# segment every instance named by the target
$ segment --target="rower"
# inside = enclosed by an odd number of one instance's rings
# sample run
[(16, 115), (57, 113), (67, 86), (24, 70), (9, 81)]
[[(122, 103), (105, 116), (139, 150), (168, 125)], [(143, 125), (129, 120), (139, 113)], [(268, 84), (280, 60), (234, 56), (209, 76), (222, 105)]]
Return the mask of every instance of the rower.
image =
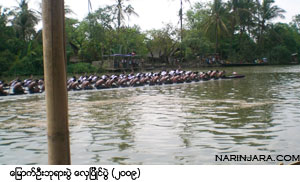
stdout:
[(24, 84), (23, 83), (24, 87), (28, 87), (29, 85), (33, 80), (33, 76), (31, 74), (30, 78), (24, 80), (23, 82)]
[(16, 82), (18, 83), (14, 83), (13, 86), (13, 94), (16, 95), (24, 94), (25, 92), (24, 93), (24, 88), (22, 87), (22, 83), (20, 82)]
[(76, 76), (74, 76), (67, 81), (67, 85), (68, 85), (76, 81)]
[(93, 76), (92, 79), (91, 83), (93, 83), (93, 84), (97, 82), (99, 77), (97, 76)]
[(134, 78), (130, 80), (130, 86), (136, 86), (139, 80), (139, 76), (135, 76)]
[(67, 89), (68, 91), (73, 90), (74, 91), (81, 90), (80, 84), (83, 83), (79, 80), (75, 81), (74, 81), (70, 83), (67, 87)]
[(91, 84), (91, 79), (85, 81), (83, 81), (81, 87), (81, 88), (85, 90), (89, 90), (93, 89), (92, 85)]
[(96, 87), (94, 88), (101, 89), (106, 87), (104, 85), (107, 80), (106, 77), (103, 77), (97, 81), (96, 82), (94, 86)]
[(128, 86), (128, 82), (129, 80), (127, 75), (123, 75), (121, 76), (120, 74), (120, 77), (118, 81), (118, 85), (122, 87), (127, 87)]
[(224, 71), (220, 71), (218, 75), (219, 78), (224, 78), (225, 77), (225, 73), (227, 73), (223, 70)]
[(6, 96), (8, 93), (4, 91), (3, 85), (1, 81), (0, 88), (0, 96)]
[(21, 82), (21, 81), (18, 76), (16, 79), (12, 80), (9, 84), (9, 86), (13, 87), (13, 86), (19, 82)]
[(39, 81), (39, 83), (38, 83), (41, 89), (39, 90), (42, 92), (46, 91), (45, 90), (45, 87), (44, 80), (42, 77)]
[(28, 90), (30, 94), (37, 93), (41, 92), (40, 91), (40, 88), (38, 86), (38, 80), (37, 80), (30, 82), (30, 84), (28, 86)]
[(217, 79), (218, 71), (219, 70), (214, 70), (216, 71), (212, 71), (209, 76), (211, 77), (209, 78), (213, 78)]

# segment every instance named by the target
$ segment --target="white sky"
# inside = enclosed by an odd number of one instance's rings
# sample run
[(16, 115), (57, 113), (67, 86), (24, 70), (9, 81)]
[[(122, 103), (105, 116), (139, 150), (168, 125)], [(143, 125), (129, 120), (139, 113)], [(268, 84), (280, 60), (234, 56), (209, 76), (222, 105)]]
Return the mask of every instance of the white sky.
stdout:
[[(139, 17), (131, 17), (130, 25), (136, 24), (140, 26), (143, 30), (147, 30), (155, 28), (158, 29), (163, 27), (163, 23), (171, 23), (174, 25), (179, 25), (179, 20), (178, 13), (180, 5), (180, 0), (130, 0), (129, 3), (133, 6), (135, 10), (139, 15)], [(275, 4), (287, 11), (285, 19), (277, 19), (276, 21), (287, 23), (291, 21), (293, 16), (300, 13), (300, 0), (276, 0)], [(88, 0), (65, 0), (65, 4), (69, 5), (72, 10), (77, 14), (70, 17), (76, 18), (80, 20), (85, 17), (88, 13)], [(106, 5), (110, 5), (114, 4), (117, 0), (91, 0), (94, 11), (95, 10)], [(16, 0), (0, 0), (0, 4), (4, 7), (9, 7), (17, 5)], [(38, 5), (42, 0), (30, 0), (30, 8), (38, 9)], [(210, 0), (190, 0), (191, 4), (193, 4), (196, 2), (205, 2)], [(191, 7), (188, 3), (184, 3), (184, 12)]]

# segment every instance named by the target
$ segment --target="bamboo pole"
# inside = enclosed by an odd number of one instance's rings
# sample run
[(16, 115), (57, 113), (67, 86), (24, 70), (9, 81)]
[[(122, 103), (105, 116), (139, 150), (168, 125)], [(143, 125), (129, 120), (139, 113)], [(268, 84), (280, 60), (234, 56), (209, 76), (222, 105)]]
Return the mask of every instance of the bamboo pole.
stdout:
[(56, 165), (66, 165), (70, 164), (70, 147), (69, 140), (68, 117), (68, 102), (66, 82), (66, 72), (64, 38), (64, 0), (43, 0), (42, 5), (43, 13), (43, 42), (44, 64), (44, 73), (46, 97), (48, 137), (48, 163)]

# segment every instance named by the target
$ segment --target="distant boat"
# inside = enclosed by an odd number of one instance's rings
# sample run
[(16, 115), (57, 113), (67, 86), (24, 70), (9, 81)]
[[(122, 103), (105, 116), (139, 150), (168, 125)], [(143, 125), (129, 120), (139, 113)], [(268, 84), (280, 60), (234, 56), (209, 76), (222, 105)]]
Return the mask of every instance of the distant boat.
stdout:
[(250, 66), (265, 66), (270, 64), (266, 63), (227, 63), (229, 64), (225, 63), (223, 64), (221, 64), (221, 66), (228, 67), (235, 67)]

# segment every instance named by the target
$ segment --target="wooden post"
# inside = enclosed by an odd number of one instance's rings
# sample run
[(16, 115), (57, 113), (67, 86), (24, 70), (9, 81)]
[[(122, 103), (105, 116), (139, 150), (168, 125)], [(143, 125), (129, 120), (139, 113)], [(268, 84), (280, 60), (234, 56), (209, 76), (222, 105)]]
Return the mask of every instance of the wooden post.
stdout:
[(66, 165), (70, 164), (70, 147), (69, 140), (68, 117), (68, 102), (66, 80), (66, 72), (64, 38), (64, 0), (43, 0), (42, 4), (43, 16), (43, 42), (44, 64), (44, 73), (45, 83), (47, 115), (48, 137), (48, 163), (56, 165)]

